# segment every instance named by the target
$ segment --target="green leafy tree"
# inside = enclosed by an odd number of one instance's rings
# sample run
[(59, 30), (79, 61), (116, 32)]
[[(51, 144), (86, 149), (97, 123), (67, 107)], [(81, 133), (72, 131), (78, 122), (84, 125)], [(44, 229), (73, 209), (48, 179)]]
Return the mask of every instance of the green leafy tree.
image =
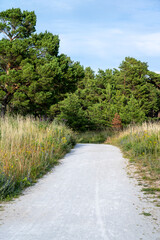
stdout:
[(36, 17), (34, 12), (22, 11), (18, 8), (14, 9), (13, 8), (8, 10), (0, 12), (0, 31), (5, 37), (0, 42), (0, 70), (1, 68), (0, 77), (0, 90), (1, 110), (1, 114), (4, 115), (6, 111), (6, 107), (13, 97), (14, 93), (18, 90), (21, 84), (20, 79), (22, 73), (17, 71), (21, 69), (20, 63), (23, 59), (28, 57), (28, 53), (27, 49), (28, 45), (26, 38), (27, 38), (35, 31)]
[[(74, 94), (70, 94), (69, 99), (63, 100), (73, 102), (75, 101), (75, 96), (77, 97), (79, 106), (81, 110), (79, 114), (84, 117), (82, 118), (84, 123), (83, 128), (84, 128), (86, 124), (88, 128), (93, 129), (101, 129), (105, 127), (111, 127), (113, 119), (115, 114), (119, 114), (123, 126), (131, 123), (135, 123), (142, 122), (148, 118), (156, 116), (159, 109), (160, 98), (159, 97), (159, 75), (149, 72), (147, 64), (137, 60), (129, 57), (124, 60), (120, 66), (120, 70), (113, 69), (115, 70), (108, 69), (104, 71), (100, 69), (95, 76), (91, 68), (85, 68), (85, 76), (83, 80), (83, 85), (79, 86), (79, 87)], [(68, 103), (67, 107), (70, 118), (69, 124), (72, 124), (72, 116), (74, 120), (77, 114), (74, 115), (72, 112), (73, 106)], [(61, 108), (60, 111), (62, 115), (66, 111), (65, 108)], [(84, 115), (88, 122), (89, 123), (85, 124)], [(65, 104), (62, 100), (62, 105)], [(78, 118), (76, 120), (78, 123)], [(81, 124), (83, 124), (81, 120)]]
[(117, 88), (127, 97), (131, 98), (131, 96), (135, 96), (133, 97), (139, 102), (140, 106), (147, 117), (155, 117), (159, 108), (158, 97), (159, 99), (159, 93), (158, 88), (160, 85), (160, 80), (159, 82), (160, 77), (156, 76), (150, 72), (149, 72), (147, 63), (139, 61), (134, 58), (128, 57), (126, 57), (124, 61), (120, 64), (120, 71), (117, 75)]
[[(130, 92), (135, 90), (135, 86), (138, 85), (144, 84), (145, 80), (145, 75), (146, 75), (148, 70), (148, 66), (147, 63), (139, 61), (134, 58), (128, 57), (124, 58), (126, 59), (119, 65), (121, 76), (120, 74), (119, 82), (123, 91), (125, 95), (132, 93)], [(122, 87), (123, 85), (123, 89)]]
[(0, 32), (6, 36), (0, 42), (0, 92), (1, 114), (4, 115), (8, 105), (12, 112), (15, 112), (23, 114), (33, 114), (37, 116), (50, 114), (50, 108), (60, 100), (64, 99), (66, 93), (75, 91), (78, 83), (84, 76), (84, 71), (82, 66), (77, 62), (73, 62), (70, 58), (63, 54), (59, 55), (59, 37), (48, 32), (38, 34), (34, 33), (35, 29), (36, 19), (34, 12), (22, 11), (18, 8), (14, 9), (13, 8), (0, 13)]
[(30, 37), (30, 36), (35, 30), (36, 20), (36, 16), (34, 12), (23, 11), (23, 12), (18, 8), (13, 8), (8, 10), (0, 12), (0, 33), (1, 33), (7, 38), (3, 38), (0, 45), (0, 64), (2, 69), (8, 74), (10, 69), (15, 69), (19, 68), (19, 65), (23, 55), (25, 54), (26, 46), (25, 42), (23, 41), (22, 43), (21, 39), (24, 39)]

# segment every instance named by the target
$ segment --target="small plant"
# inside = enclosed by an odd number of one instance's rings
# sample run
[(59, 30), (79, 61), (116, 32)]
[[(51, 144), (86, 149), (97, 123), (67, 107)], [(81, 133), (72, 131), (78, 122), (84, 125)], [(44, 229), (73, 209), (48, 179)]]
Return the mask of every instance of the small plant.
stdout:
[(145, 194), (154, 194), (155, 192), (159, 192), (160, 190), (160, 188), (144, 188), (141, 190), (147, 193)]
[(122, 129), (122, 124), (120, 116), (118, 113), (116, 113), (112, 121), (112, 126), (113, 130), (118, 131)]
[(146, 212), (142, 212), (143, 215), (146, 216), (151, 216), (151, 214)]

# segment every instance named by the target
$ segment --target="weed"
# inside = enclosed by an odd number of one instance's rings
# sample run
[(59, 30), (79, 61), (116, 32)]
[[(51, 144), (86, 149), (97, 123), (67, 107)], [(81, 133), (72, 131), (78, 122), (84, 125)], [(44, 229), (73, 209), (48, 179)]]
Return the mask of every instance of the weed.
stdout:
[(156, 194), (154, 193), (160, 191), (160, 188), (144, 188), (141, 190), (147, 194)]
[(143, 215), (146, 216), (151, 216), (151, 214), (146, 212), (142, 212)]

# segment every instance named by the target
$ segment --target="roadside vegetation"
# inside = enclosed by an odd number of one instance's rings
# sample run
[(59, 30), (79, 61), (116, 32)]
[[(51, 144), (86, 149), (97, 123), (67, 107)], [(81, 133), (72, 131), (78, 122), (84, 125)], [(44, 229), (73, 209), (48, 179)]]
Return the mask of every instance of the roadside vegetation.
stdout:
[(14, 196), (27, 186), (29, 186), (36, 181), (36, 179), (40, 177), (48, 171), (57, 163), (58, 159), (62, 157), (65, 153), (69, 151), (75, 143), (75, 138), (73, 132), (69, 129), (63, 125), (59, 125), (55, 123), (49, 123), (35, 120), (30, 117), (26, 117), (26, 118), (18, 116), (17, 118), (9, 117), (1, 118), (0, 123), (0, 190), (0, 200)]
[(149, 184), (146, 187), (142, 189), (146, 194), (153, 194), (156, 192), (160, 192), (160, 123), (144, 123), (141, 125), (131, 126), (124, 130), (116, 134), (107, 141), (108, 142), (119, 146), (122, 150), (125, 156), (125, 157), (129, 158), (130, 162), (136, 166), (136, 172), (142, 177), (140, 178)]
[(110, 129), (105, 129), (107, 130), (99, 131), (87, 131), (85, 132), (77, 133), (76, 138), (77, 143), (104, 143), (107, 138), (111, 136), (113, 131)]

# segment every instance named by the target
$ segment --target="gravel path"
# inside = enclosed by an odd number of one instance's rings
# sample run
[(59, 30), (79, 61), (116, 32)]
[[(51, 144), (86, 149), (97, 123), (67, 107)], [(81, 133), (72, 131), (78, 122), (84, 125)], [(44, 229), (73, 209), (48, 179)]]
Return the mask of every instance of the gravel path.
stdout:
[[(75, 148), (48, 174), (38, 181), (38, 183), (26, 190), (22, 196), (12, 202), (3, 204), (0, 213), (0, 240), (141, 240), (160, 240), (160, 208), (158, 208), (144, 198), (139, 186), (136, 184), (136, 180), (131, 178), (127, 175), (125, 162), (119, 149), (111, 145), (97, 144), (77, 144)], [(144, 216), (141, 212), (149, 212), (152, 216)]]

